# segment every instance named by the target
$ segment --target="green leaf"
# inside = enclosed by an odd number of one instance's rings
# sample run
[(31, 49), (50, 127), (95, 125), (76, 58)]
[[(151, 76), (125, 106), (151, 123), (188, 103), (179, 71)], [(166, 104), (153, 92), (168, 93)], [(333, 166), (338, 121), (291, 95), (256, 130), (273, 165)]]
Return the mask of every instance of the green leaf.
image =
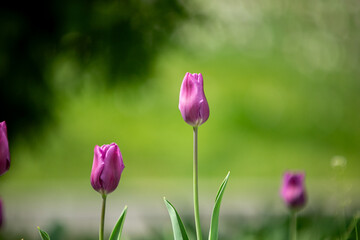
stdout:
[(187, 235), (186, 230), (180, 217), (174, 206), (168, 201), (164, 198), (164, 201), (169, 213), (172, 225), (174, 236), (174, 240), (189, 240), (188, 236)]
[(347, 230), (343, 235), (341, 239), (346, 240), (350, 239), (351, 234), (354, 229), (355, 229), (355, 234), (356, 240), (358, 240), (358, 236), (357, 225), (358, 221), (360, 218), (360, 211), (356, 213), (353, 219), (353, 220), (349, 226)]
[(230, 172), (228, 172), (227, 176), (226, 176), (221, 185), (217, 194), (211, 220), (209, 235), (209, 240), (217, 240), (218, 238), (218, 225), (220, 208), (222, 197), (229, 178)]
[(125, 219), (127, 211), (127, 206), (125, 206), (123, 211), (118, 221), (114, 227), (114, 228), (109, 239), (110, 240), (120, 240), (123, 226)]
[(50, 240), (50, 238), (48, 234), (44, 231), (41, 230), (40, 227), (37, 227), (37, 228), (42, 239), (43, 240)]

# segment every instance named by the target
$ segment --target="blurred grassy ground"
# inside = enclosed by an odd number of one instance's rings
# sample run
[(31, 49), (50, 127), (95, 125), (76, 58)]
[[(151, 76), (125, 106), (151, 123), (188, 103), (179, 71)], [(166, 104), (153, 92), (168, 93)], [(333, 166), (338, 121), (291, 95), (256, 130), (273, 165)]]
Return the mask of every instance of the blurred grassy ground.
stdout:
[[(346, 229), (346, 224), (337, 220), (353, 216), (355, 210), (359, 208), (359, 158), (358, 145), (359, 133), (354, 119), (358, 119), (359, 112), (347, 100), (351, 101), (350, 93), (356, 99), (351, 82), (347, 86), (347, 95), (337, 100), (329, 92), (319, 99), (318, 92), (323, 91), (324, 86), (318, 82), (313, 82), (280, 60), (267, 61), (265, 65), (255, 59), (225, 50), (215, 54), (199, 55), (184, 51), (169, 51), (159, 59), (156, 68), (144, 85), (118, 85), (109, 90), (101, 86), (101, 82), (94, 79), (77, 94), (61, 92), (54, 110), (58, 115), (57, 123), (36, 138), (35, 142), (24, 139), (12, 147), (12, 165), (10, 170), (3, 178), (2, 186), (9, 222), (21, 224), (24, 228), (21, 232), (34, 237), (36, 224), (51, 230), (59, 223), (70, 236), (78, 236), (75, 228), (85, 233), (84, 224), (96, 235), (98, 214), (97, 207), (100, 199), (92, 189), (89, 182), (94, 146), (115, 141), (120, 145), (126, 167), (118, 188), (109, 199), (108, 232), (125, 203), (130, 206), (124, 236), (133, 239), (152, 233), (150, 237), (167, 237), (170, 226), (161, 198), (165, 196), (174, 203), (183, 216), (191, 216), (192, 134), (191, 127), (184, 123), (177, 108), (179, 87), (185, 71), (204, 73), (206, 95), (210, 105), (210, 119), (199, 129), (200, 187), (202, 214), (206, 225), (211, 211), (213, 198), (222, 179), (230, 169), (232, 175), (223, 201), (221, 226), (228, 226), (225, 222), (238, 216), (249, 219), (266, 213), (270, 216), (287, 215), (278, 195), (282, 173), (286, 170), (305, 170), (309, 201), (305, 213), (310, 222), (329, 215), (333, 217), (336, 234)], [(249, 225), (244, 226), (242, 220), (236, 223), (244, 228), (240, 235), (252, 239), (262, 239), (260, 235), (268, 231), (268, 221), (261, 226)], [(346, 83), (334, 80), (332, 90), (343, 88)], [(268, 233), (284, 235), (285, 227), (279, 226), (278, 230)], [(325, 103), (338, 100), (337, 110)], [(303, 240), (310, 234), (323, 234), (308, 229)], [(225, 229), (222, 234), (234, 233)], [(7, 225), (7, 231), (11, 232), (12, 226)], [(334, 160), (338, 160), (339, 166), (334, 166)]]
[[(287, 214), (277, 194), (284, 170), (305, 170), (310, 203), (305, 213), (311, 220), (318, 211), (347, 220), (359, 206), (360, 136), (360, 86), (358, 65), (359, 33), (356, 29), (359, 9), (356, 4), (339, 5), (337, 1), (318, 1), (312, 5), (307, 1), (289, 6), (278, 0), (274, 3), (254, 4), (250, 1), (233, 2), (219, 6), (213, 0), (197, 10), (212, 17), (200, 25), (191, 22), (181, 27), (171, 43), (184, 43), (171, 45), (154, 62), (154, 68), (147, 78), (140, 81), (123, 81), (110, 87), (104, 85), (101, 62), (92, 62), (85, 71), (81, 70), (69, 55), (59, 54), (47, 71), (47, 79), (54, 88), (57, 103), (52, 107), (57, 121), (31, 139), (19, 137), (17, 142), (10, 143), (12, 164), (9, 172), (1, 177), (1, 186), (8, 213), (9, 222), (14, 223), (24, 221), (41, 224), (47, 224), (59, 214), (63, 221), (70, 224), (71, 218), (91, 225), (93, 233), (97, 231), (97, 211), (91, 212), (100, 199), (91, 188), (89, 180), (94, 146), (115, 142), (120, 146), (126, 166), (119, 187), (110, 199), (122, 205), (113, 204), (110, 219), (115, 220), (125, 203), (129, 205), (129, 217), (124, 229), (132, 233), (141, 232), (144, 224), (169, 223), (161, 198), (165, 196), (174, 203), (183, 215), (191, 215), (192, 130), (182, 119), (177, 107), (180, 84), (186, 72), (201, 72), (204, 77), (205, 91), (210, 107), (210, 119), (199, 128), (200, 191), (202, 198), (202, 214), (209, 214), (218, 185), (230, 169), (231, 175), (222, 210), (223, 215), (231, 219), (234, 213), (241, 217), (258, 216), (269, 210), (269, 215)], [(262, 226), (244, 226), (243, 237), (250, 228), (249, 239), (263, 239), (267, 232), (273, 236), (283, 235), (285, 230), (269, 230), (273, 223), (271, 219)], [(333, 229), (345, 229), (346, 224), (342, 223)], [(283, 224), (285, 220), (281, 219), (273, 224)], [(28, 214), (22, 216), (21, 210)], [(309, 239), (305, 233), (303, 239)]]
[(268, 177), (278, 179), (286, 168), (304, 170), (309, 178), (328, 178), (332, 172), (331, 160), (335, 156), (343, 156), (347, 161), (345, 178), (359, 182), (360, 158), (360, 127), (359, 122), (360, 88), (358, 58), (360, 34), (357, 30), (359, 5), (351, 1), (341, 4), (336, 1), (307, 1), (290, 5), (281, 1), (263, 3), (248, 1), (229, 1), (223, 3), (196, 1), (187, 6), (190, 12), (197, 11), (204, 19), (189, 21), (178, 26), (174, 34), (168, 37), (168, 47), (153, 62), (154, 69), (147, 77), (137, 81), (122, 79), (110, 87), (105, 78), (106, 61), (95, 59), (90, 61), (86, 68), (82, 68), (70, 52), (60, 52), (44, 71), (49, 85), (53, 87), (56, 100), (53, 108), (57, 121), (50, 125), (33, 139), (19, 137), (11, 146), (12, 162), (12, 173), (4, 176), (5, 181), (14, 181), (52, 179), (83, 179), (89, 177), (94, 146), (117, 141), (124, 156), (126, 168), (124, 173), (127, 179), (150, 178), (191, 177), (191, 128), (184, 123), (177, 108), (180, 85), (185, 72), (200, 72), (204, 74), (205, 91), (210, 107), (210, 118), (200, 129), (200, 174), (204, 177), (223, 177), (229, 169), (234, 177)]
[[(12, 165), (10, 174), (3, 176), (8, 181), (16, 181), (50, 179), (80, 179), (89, 178), (94, 146), (112, 142), (118, 143), (124, 156), (126, 168), (124, 173), (127, 179), (148, 178), (191, 177), (192, 128), (184, 123), (177, 107), (179, 87), (185, 72), (202, 72), (204, 76), (206, 94), (210, 105), (210, 118), (200, 129), (200, 174), (204, 177), (221, 177), (230, 169), (234, 177), (269, 177), (280, 178), (284, 170), (289, 169), (305, 170), (309, 178), (328, 178), (332, 172), (331, 159), (336, 155), (344, 156), (347, 160), (347, 171), (344, 177), (358, 181), (359, 161), (360, 134), (358, 122), (360, 112), (352, 101), (357, 101), (359, 97), (353, 82), (330, 77), (326, 80), (322, 79), (310, 79), (293, 69), (287, 64), (276, 59), (258, 60), (225, 49), (217, 53), (200, 56), (187, 52), (172, 51), (165, 54), (158, 61), (157, 68), (144, 84), (132, 85), (118, 85), (107, 90), (96, 77), (77, 94), (59, 94), (58, 102), (54, 107), (57, 117), (57, 122), (30, 142), (25, 138), (11, 147)], [(344, 88), (344, 94), (338, 91)]]

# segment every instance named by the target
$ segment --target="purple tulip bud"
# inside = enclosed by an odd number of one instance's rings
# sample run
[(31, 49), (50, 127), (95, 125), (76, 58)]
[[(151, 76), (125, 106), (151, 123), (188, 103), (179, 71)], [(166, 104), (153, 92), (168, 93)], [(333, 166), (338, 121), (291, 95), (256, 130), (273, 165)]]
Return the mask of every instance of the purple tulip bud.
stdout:
[(119, 147), (114, 143), (108, 145), (104, 145), (100, 147), (97, 145), (95, 146), (94, 153), (93, 164), (91, 174), (91, 184), (95, 190), (103, 194), (108, 194), (114, 191), (117, 187), (120, 180), (121, 175), (124, 168), (123, 159)]
[(296, 173), (286, 172), (283, 176), (283, 181), (281, 191), (281, 196), (283, 199), (286, 205), (292, 210), (298, 210), (302, 208), (305, 204), (307, 199), (306, 194), (305, 187), (304, 183), (305, 175), (304, 173)]
[(10, 156), (8, 140), (7, 133), (7, 129), (5, 121), (4, 121), (0, 123), (0, 175), (4, 174), (9, 168), (10, 166)]
[(0, 229), (3, 223), (3, 203), (1, 199), (0, 197)]
[(209, 117), (209, 106), (206, 98), (204, 93), (203, 84), (203, 78), (201, 73), (198, 74), (194, 73), (195, 74), (186, 73), (182, 83), (180, 91), (179, 104), (179, 109), (185, 122), (192, 126), (199, 126), (205, 122)]

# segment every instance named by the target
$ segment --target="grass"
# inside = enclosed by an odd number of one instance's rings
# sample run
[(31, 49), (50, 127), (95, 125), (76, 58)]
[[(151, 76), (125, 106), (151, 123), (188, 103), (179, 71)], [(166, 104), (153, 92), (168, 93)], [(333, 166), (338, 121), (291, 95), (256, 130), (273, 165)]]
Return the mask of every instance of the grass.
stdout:
[[(288, 229), (289, 219), (285, 216), (269, 216), (265, 215), (261, 218), (254, 218), (234, 216), (223, 219), (220, 231), (219, 239), (236, 240), (240, 239), (249, 240), (261, 240), (270, 239), (283, 240), (288, 239)], [(311, 215), (301, 215), (298, 220), (298, 240), (315, 239), (348, 240), (356, 240), (356, 232), (355, 227), (360, 228), (359, 222), (356, 226), (352, 224), (353, 218), (348, 218), (340, 220), (329, 216), (324, 215), (318, 212)], [(90, 240), (98, 239), (96, 235), (92, 236), (86, 233), (72, 235), (62, 224), (58, 222), (49, 227), (48, 233), (53, 240), (67, 239)], [(130, 238), (125, 236), (125, 240), (129, 239), (134, 240), (167, 240), (172, 238), (171, 228), (164, 230), (161, 226), (151, 228), (148, 234), (139, 236), (135, 235)], [(195, 227), (192, 223), (192, 216), (185, 216), (184, 224), (192, 240), (195, 235)], [(20, 237), (18, 234), (13, 234), (9, 233), (6, 238), (0, 236), (0, 240), (11, 239), (16, 239)], [(21, 235), (25, 239), (39, 239)], [(206, 234), (202, 238), (207, 239)]]
[[(11, 174), (5, 176), (6, 181), (21, 181), (31, 179), (79, 179), (88, 178), (91, 167), (94, 146), (117, 141), (123, 154), (128, 178), (134, 179), (140, 176), (147, 178), (190, 177), (191, 173), (191, 128), (184, 123), (177, 108), (179, 87), (183, 76), (186, 71), (203, 73), (206, 93), (210, 106), (210, 118), (199, 130), (199, 138), (200, 173), (205, 177), (214, 177), (221, 176), (230, 169), (236, 177), (262, 177), (279, 178), (285, 169), (297, 169), (306, 171), (309, 178), (323, 178), (330, 177), (333, 171), (329, 163), (333, 157), (339, 155), (347, 159), (347, 171), (343, 178), (358, 180), (360, 131), (355, 120), (360, 118), (355, 103), (350, 102), (350, 95), (357, 99), (351, 88), (351, 82), (338, 82), (330, 77), (328, 84), (322, 81), (315, 82), (290, 67), (279, 59), (263, 61), (225, 51), (213, 55), (203, 56), (191, 55), (190, 60), (186, 52), (171, 51), (160, 58), (152, 75), (141, 83), (116, 85), (110, 89), (101, 86), (101, 81), (92, 78), (76, 95), (66, 94), (60, 91), (57, 104), (53, 107), (57, 121), (46, 127), (45, 131), (30, 139), (21, 139), (11, 145), (12, 163)], [(348, 89), (342, 93), (339, 100), (334, 97), (335, 89)]]
[[(278, 195), (282, 173), (286, 170), (301, 170), (306, 172), (306, 184), (309, 197), (309, 204), (299, 219), (299, 239), (341, 239), (347, 233), (355, 211), (359, 209), (360, 132), (358, 47), (359, 35), (357, 30), (358, 8), (352, 4), (341, 4), (337, 1), (305, 1), (290, 5), (275, 1), (270, 3), (240, 1), (229, 4), (199, 1), (200, 7), (188, 6), (209, 17), (200, 26), (193, 22), (179, 28), (178, 35), (172, 36), (185, 44), (179, 48), (172, 46), (154, 60), (152, 73), (141, 79), (128, 79), (110, 86), (104, 84), (101, 63), (92, 62), (86, 70), (80, 69), (75, 60), (65, 54), (60, 54), (52, 63), (46, 74), (57, 100), (52, 107), (55, 119), (41, 131), (34, 130), (33, 136), (22, 135), (10, 144), (12, 162), (10, 171), (1, 177), (0, 184), (6, 218), (3, 239), (37, 239), (32, 234), (38, 224), (45, 227), (54, 239), (95, 239), (97, 235), (85, 231), (75, 234), (67, 224), (74, 224), (70, 220), (88, 217), (83, 223), (87, 226), (97, 219), (94, 208), (98, 196), (92, 190), (89, 182), (94, 146), (114, 142), (120, 146), (126, 166), (118, 189), (111, 195), (112, 206), (109, 218), (117, 219), (117, 209), (124, 203), (129, 204), (129, 215), (124, 227), (124, 239), (171, 239), (171, 226), (161, 199), (164, 195), (181, 209), (190, 211), (192, 162), (192, 130), (182, 119), (177, 107), (180, 85), (185, 72), (201, 72), (204, 77), (205, 91), (210, 107), (210, 118), (199, 130), (199, 162), (201, 214), (209, 214), (214, 195), (221, 180), (230, 169), (231, 175), (220, 215), (220, 239), (287, 239), (288, 219)], [(194, 232), (191, 213), (180, 210), (189, 232)], [(139, 229), (144, 221), (148, 226), (148, 233), (127, 233), (127, 229)], [(355, 239), (355, 230), (349, 232), (349, 239)], [(57, 210), (60, 216), (50, 215)]]
[[(120, 146), (126, 167), (120, 184), (121, 198), (129, 204), (129, 216), (131, 216), (131, 203), (126, 195), (134, 195), (141, 200), (156, 194), (160, 202), (163, 195), (174, 196), (187, 186), (183, 179), (191, 179), (192, 167), (191, 157), (192, 135), (191, 127), (185, 124), (177, 108), (180, 83), (186, 71), (203, 73), (206, 93), (210, 107), (210, 118), (199, 130), (200, 191), (207, 195), (202, 199), (205, 206), (228, 169), (232, 175), (228, 191), (224, 197), (224, 205), (236, 206), (241, 201), (252, 202), (251, 195), (264, 204), (277, 198), (281, 176), (286, 169), (306, 171), (306, 182), (310, 198), (311, 209), (299, 221), (299, 239), (337, 239), (350, 222), (351, 213), (342, 218), (314, 213), (314, 209), (331, 206), (334, 213), (347, 206), (351, 210), (358, 208), (359, 191), (355, 188), (360, 182), (358, 173), (360, 168), (359, 156), (360, 130), (358, 126), (359, 112), (357, 108), (358, 94), (350, 77), (343, 75), (345, 81), (338, 81), (338, 73), (330, 75), (325, 79), (324, 73), (317, 73), (310, 77), (298, 71), (280, 57), (273, 56), (260, 60), (239, 52), (233, 52), (226, 49), (215, 53), (197, 54), (181, 50), (172, 50), (165, 53), (157, 60), (154, 70), (149, 77), (138, 82), (121, 83), (110, 88), (102, 86), (101, 78), (90, 71), (79, 76), (87, 79), (81, 89), (75, 92), (68, 92), (58, 88), (57, 103), (52, 107), (57, 120), (31, 138), (21, 138), (11, 144), (12, 165), (9, 172), (2, 177), (2, 188), (8, 204), (15, 200), (20, 203), (19, 199), (38, 194), (40, 189), (45, 190), (61, 185), (61, 192), (70, 188), (74, 195), (91, 192), (90, 184), (70, 184), (78, 182), (84, 183), (90, 176), (94, 145), (115, 142)], [(259, 219), (267, 208), (259, 208), (255, 218), (225, 214), (219, 229), (223, 239), (286, 239), (287, 217), (274, 214)], [(131, 236), (131, 239), (168, 239), (171, 235), (170, 228), (153, 227), (147, 236)], [(330, 161), (337, 156), (343, 156), (346, 160), (344, 166), (334, 167)], [(55, 228), (50, 233), (60, 231), (59, 235), (71, 240), (70, 231)], [(92, 239), (86, 236), (77, 236), (76, 239)]]

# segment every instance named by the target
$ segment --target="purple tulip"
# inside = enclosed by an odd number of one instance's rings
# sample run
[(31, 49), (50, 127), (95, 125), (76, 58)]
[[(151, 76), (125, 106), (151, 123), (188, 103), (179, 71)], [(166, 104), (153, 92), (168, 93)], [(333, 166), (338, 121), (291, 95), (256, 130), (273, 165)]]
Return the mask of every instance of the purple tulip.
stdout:
[(1, 199), (0, 197), (0, 229), (3, 223), (3, 203)]
[(120, 180), (121, 175), (124, 168), (123, 159), (119, 147), (114, 143), (108, 145), (104, 145), (100, 147), (97, 145), (95, 146), (94, 153), (93, 164), (91, 174), (91, 184), (95, 190), (103, 194), (108, 194), (114, 191), (117, 187)]
[(283, 181), (281, 191), (281, 196), (283, 199), (286, 205), (292, 210), (297, 210), (301, 209), (305, 205), (307, 197), (306, 196), (305, 186), (304, 184), (305, 174), (303, 173), (296, 173), (286, 172), (283, 176)]
[(179, 104), (179, 109), (185, 122), (194, 127), (199, 126), (205, 122), (209, 117), (209, 106), (206, 98), (204, 93), (203, 84), (203, 78), (201, 73), (198, 74), (194, 73), (195, 74), (186, 73), (182, 83), (180, 91)]
[(7, 133), (7, 129), (5, 121), (4, 121), (0, 123), (0, 175), (4, 174), (9, 168), (10, 166), (10, 156), (8, 140)]

